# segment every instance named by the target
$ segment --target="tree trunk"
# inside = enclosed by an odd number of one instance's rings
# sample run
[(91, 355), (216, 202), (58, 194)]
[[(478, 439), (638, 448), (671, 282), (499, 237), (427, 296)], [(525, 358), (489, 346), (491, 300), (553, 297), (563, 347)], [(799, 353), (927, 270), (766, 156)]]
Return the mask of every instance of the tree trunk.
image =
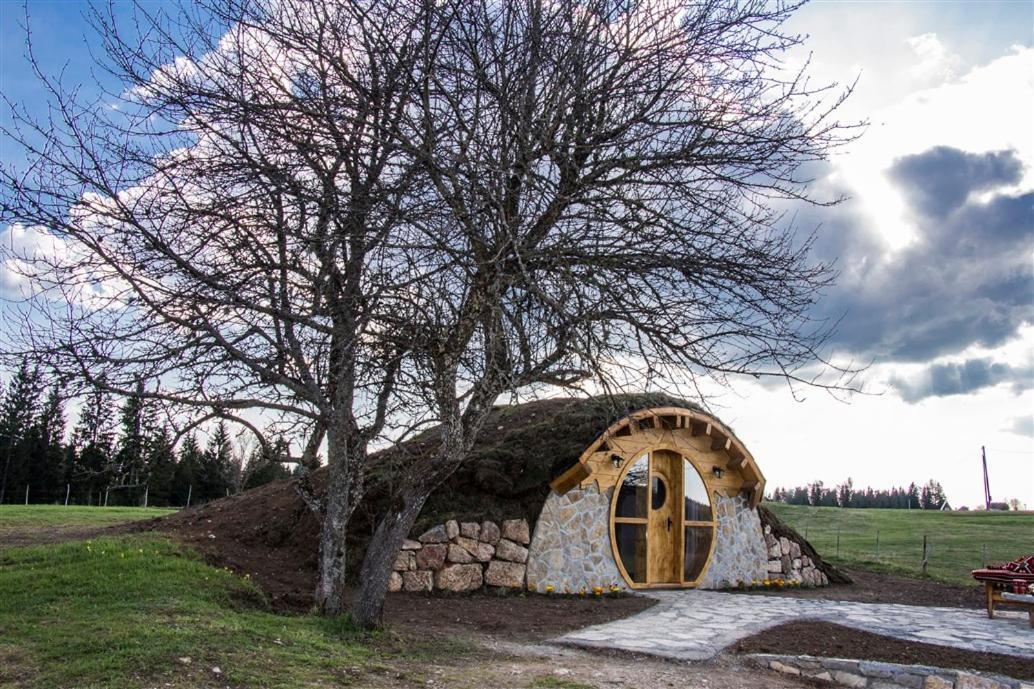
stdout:
[(351, 608), (354, 622), (367, 629), (379, 628), (383, 622), (383, 609), (389, 579), (402, 543), (409, 533), (426, 499), (426, 491), (417, 491), (418, 495), (408, 491), (403, 498), (401, 508), (390, 510), (378, 523), (364, 557), (360, 575), (360, 588)]
[(345, 611), (346, 557), (346, 539), (348, 522), (357, 497), (354, 493), (359, 479), (365, 465), (365, 447), (357, 436), (332, 427), (328, 435), (328, 455), (329, 475), (324, 501), (324, 511), (319, 542), (319, 558), (315, 600), (318, 611), (325, 615), (338, 615)]

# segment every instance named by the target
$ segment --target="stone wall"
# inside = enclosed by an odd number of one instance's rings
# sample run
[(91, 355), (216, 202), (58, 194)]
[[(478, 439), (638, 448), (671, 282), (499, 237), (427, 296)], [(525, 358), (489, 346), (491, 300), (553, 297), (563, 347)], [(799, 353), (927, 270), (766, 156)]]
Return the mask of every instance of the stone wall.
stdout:
[(389, 580), (389, 591), (405, 590), (413, 592), (439, 590), (455, 592), (468, 592), (487, 586), (514, 588), (524, 588), (528, 555), (529, 527), (526, 519), (504, 520), (500, 525), (490, 521), (476, 522), (460, 522), (452, 520), (429, 529), (416, 539), (406, 539), (395, 562), (394, 570)]
[[(453, 520), (431, 528), (416, 539), (405, 541), (395, 564), (388, 590), (470, 592), (485, 586), (521, 588), (539, 592), (550, 590), (559, 594), (627, 587), (614, 559), (609, 530), (612, 489), (600, 493), (594, 484), (559, 495), (551, 491), (529, 538), (529, 524), (522, 519), (493, 522), (460, 522)], [(769, 526), (762, 527), (758, 514), (744, 494), (728, 497), (715, 494), (716, 540), (711, 562), (700, 583), (701, 588), (718, 589), (778, 578), (796, 581), (807, 586), (828, 585), (828, 579), (802, 552), (798, 542), (773, 535)]]
[(777, 536), (771, 532), (771, 526), (765, 525), (764, 530), (764, 536), (767, 553), (766, 578), (780, 578), (796, 582), (807, 587), (825, 586), (830, 583), (826, 574), (820, 570), (808, 555), (802, 553), (801, 543), (784, 536)]
[(771, 669), (786, 675), (809, 678), (827, 684), (858, 689), (1025, 689), (1033, 686), (1009, 677), (919, 665), (906, 665), (882, 662), (828, 658), (766, 654), (756, 654), (746, 656), (759, 666)]
[(536, 524), (529, 554), (527, 573), (528, 590), (543, 592), (551, 585), (555, 593), (574, 593), (599, 587), (607, 589), (612, 586), (627, 588), (614, 560), (609, 533), (611, 490), (601, 493), (592, 485), (584, 489), (576, 488), (561, 496), (552, 491), (546, 501)]
[(748, 584), (767, 579), (768, 550), (763, 536), (761, 523), (756, 510), (750, 507), (747, 497), (741, 493), (729, 498), (715, 493), (714, 504), (716, 522), (715, 545), (711, 562), (700, 583), (700, 588), (715, 589), (734, 587), (741, 582)]

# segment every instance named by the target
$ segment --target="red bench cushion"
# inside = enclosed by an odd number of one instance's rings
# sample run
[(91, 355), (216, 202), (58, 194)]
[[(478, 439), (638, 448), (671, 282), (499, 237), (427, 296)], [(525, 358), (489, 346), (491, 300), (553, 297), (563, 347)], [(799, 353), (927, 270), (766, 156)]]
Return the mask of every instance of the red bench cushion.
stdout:
[(971, 575), (978, 581), (1011, 582), (1018, 579), (1034, 583), (1034, 555), (1027, 555), (1004, 565), (992, 566), (971, 571)]

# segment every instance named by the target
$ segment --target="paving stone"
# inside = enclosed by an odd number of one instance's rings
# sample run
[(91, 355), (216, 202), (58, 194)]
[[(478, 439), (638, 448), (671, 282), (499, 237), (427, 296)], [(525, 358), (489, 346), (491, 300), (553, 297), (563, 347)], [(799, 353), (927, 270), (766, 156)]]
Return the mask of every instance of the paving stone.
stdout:
[[(1029, 629), (1025, 614), (1003, 614), (990, 621), (982, 610), (834, 601), (758, 595), (754, 596), (702, 590), (652, 591), (646, 594), (661, 601), (658, 605), (633, 617), (572, 632), (558, 639), (559, 643), (638, 651), (679, 660), (700, 660), (712, 658), (728, 646), (741, 639), (773, 626), (799, 619), (823, 620), (882, 635), (912, 641), (931, 641), (969, 651), (1006, 654), (1034, 659), (1034, 630)], [(825, 669), (876, 680), (890, 680), (888, 664), (832, 659), (819, 660)], [(912, 675), (893, 677), (900, 685), (917, 689), (953, 689), (954, 682), (938, 685), (938, 680), (920, 676), (936, 670), (916, 666), (911, 668)], [(974, 675), (970, 685), (973, 689), (997, 686), (971, 683), (986, 679)]]

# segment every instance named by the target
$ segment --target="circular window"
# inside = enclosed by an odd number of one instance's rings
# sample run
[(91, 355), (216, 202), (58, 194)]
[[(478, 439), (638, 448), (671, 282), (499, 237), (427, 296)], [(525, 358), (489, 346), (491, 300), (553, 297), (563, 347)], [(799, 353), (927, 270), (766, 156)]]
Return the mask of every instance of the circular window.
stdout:
[(651, 506), (653, 510), (657, 510), (663, 507), (666, 501), (667, 493), (667, 488), (665, 483), (661, 477), (654, 475), (652, 479), (651, 491), (652, 495)]

